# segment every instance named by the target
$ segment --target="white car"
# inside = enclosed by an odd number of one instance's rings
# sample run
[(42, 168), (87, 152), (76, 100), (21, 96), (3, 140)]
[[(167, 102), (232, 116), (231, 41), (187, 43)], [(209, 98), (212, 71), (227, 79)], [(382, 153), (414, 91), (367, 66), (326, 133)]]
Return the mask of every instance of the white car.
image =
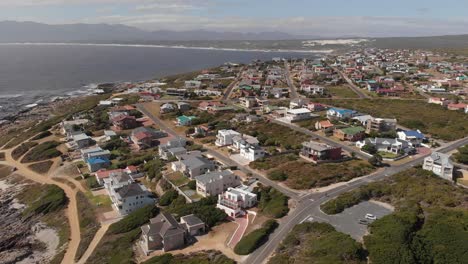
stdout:
[(371, 214), (367, 214), (366, 213), (365, 218), (371, 220), (376, 220), (377, 218), (375, 215)]

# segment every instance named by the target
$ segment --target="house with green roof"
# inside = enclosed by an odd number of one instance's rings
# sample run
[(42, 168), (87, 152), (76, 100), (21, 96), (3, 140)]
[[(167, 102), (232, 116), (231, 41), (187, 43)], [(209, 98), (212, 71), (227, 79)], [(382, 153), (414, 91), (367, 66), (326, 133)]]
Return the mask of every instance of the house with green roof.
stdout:
[(187, 116), (184, 115), (177, 117), (177, 125), (180, 126), (189, 126), (191, 125), (193, 120), (197, 118), (196, 116)]
[(343, 141), (349, 141), (354, 142), (359, 141), (364, 139), (365, 135), (365, 128), (358, 126), (354, 127), (350, 127), (339, 129), (334, 130), (334, 136)]

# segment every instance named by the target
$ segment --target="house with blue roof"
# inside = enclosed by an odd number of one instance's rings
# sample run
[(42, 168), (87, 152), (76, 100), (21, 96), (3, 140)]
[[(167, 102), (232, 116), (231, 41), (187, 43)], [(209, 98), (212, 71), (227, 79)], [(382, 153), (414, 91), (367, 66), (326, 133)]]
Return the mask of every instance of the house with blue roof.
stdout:
[(197, 118), (196, 116), (187, 116), (184, 115), (177, 117), (177, 125), (180, 126), (189, 126), (191, 125), (193, 120)]
[(354, 117), (357, 113), (357, 111), (347, 109), (335, 108), (329, 108), (327, 111), (327, 118), (330, 119), (337, 119), (341, 120), (343, 119), (350, 118)]
[(101, 169), (107, 168), (109, 167), (111, 163), (108, 158), (102, 157), (96, 157), (94, 158), (89, 158), (87, 161), (87, 165), (90, 171), (91, 172), (95, 172)]
[(403, 140), (409, 142), (412, 147), (417, 147), (421, 146), (422, 143), (425, 138), (425, 137), (421, 132), (420, 130), (409, 130), (407, 131), (401, 131), (397, 132), (397, 135), (400, 140)]

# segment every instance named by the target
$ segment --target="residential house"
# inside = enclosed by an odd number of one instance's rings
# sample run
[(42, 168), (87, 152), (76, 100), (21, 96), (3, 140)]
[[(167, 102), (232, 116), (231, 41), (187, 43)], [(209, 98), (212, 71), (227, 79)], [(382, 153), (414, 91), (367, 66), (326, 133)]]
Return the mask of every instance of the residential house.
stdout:
[(367, 124), (369, 120), (373, 119), (373, 117), (369, 115), (357, 115), (359, 116), (355, 116), (351, 119), (354, 120), (355, 120), (359, 122), (362, 126), (366, 127)]
[(251, 162), (264, 157), (265, 156), (265, 152), (264, 151), (261, 147), (249, 144), (244, 147), (243, 146), (240, 150), (240, 155), (245, 159)]
[(247, 97), (243, 97), (239, 98), (239, 104), (242, 106), (246, 108), (252, 108), (257, 106), (257, 102), (256, 97), (252, 96), (245, 96)]
[(448, 104), (447, 107), (448, 110), (459, 111), (459, 110), (464, 111), (467, 106), (467, 104), (461, 103), (450, 103), (452, 104)]
[(334, 136), (343, 141), (349, 141), (353, 142), (361, 140), (365, 137), (365, 129), (362, 127), (347, 127), (349, 128), (335, 129), (334, 132)]
[(89, 119), (73, 119), (75, 120), (63, 121), (62, 121), (60, 125), (61, 127), (61, 132), (65, 137), (66, 135), (67, 140), (71, 140), (73, 135), (77, 134), (81, 134), (83, 130), (82, 127), (83, 126), (89, 123)]
[(171, 140), (164, 144), (159, 145), (158, 149), (159, 155), (161, 158), (167, 160), (180, 154), (185, 154), (188, 152), (185, 148), (186, 144), (186, 140), (182, 138), (178, 137), (176, 138)]
[(341, 147), (333, 147), (329, 145), (323, 143), (319, 143), (314, 141), (309, 141), (307, 142), (303, 142), (302, 145), (303, 146), (300, 155), (308, 160), (316, 163), (326, 161), (334, 161), (342, 159), (342, 151)]
[(361, 149), (366, 145), (374, 146), (377, 151), (380, 152), (384, 152), (396, 154), (406, 153), (410, 153), (414, 148), (412, 148), (408, 142), (400, 139), (394, 138), (395, 139), (389, 138), (379, 138), (375, 137), (377, 138), (368, 138), (362, 141), (360, 141), (356, 142), (356, 148), (357, 146), (360, 150)]
[(81, 134), (75, 134), (71, 136), (72, 144), (70, 144), (73, 148), (78, 149), (86, 148), (91, 146), (95, 144), (94, 140), (90, 137), (84, 133), (79, 133)]
[(213, 196), (220, 194), (228, 188), (231, 187), (237, 187), (240, 183), (240, 178), (231, 171), (229, 170), (225, 170), (223, 171), (215, 171), (206, 173), (199, 176), (195, 177), (196, 183), (196, 189), (197, 193), (198, 193), (204, 197)]
[(182, 173), (188, 177), (193, 178), (213, 170), (215, 169), (215, 165), (213, 161), (209, 160), (201, 155), (201, 152), (194, 151), (189, 153), (183, 154), (174, 154), (179, 160), (171, 163), (171, 167), (173, 171), (178, 171)]
[(240, 150), (243, 148), (247, 147), (248, 145), (257, 146), (259, 145), (259, 142), (257, 138), (249, 135), (243, 134), (238, 134), (232, 138), (232, 144), (231, 144), (234, 149), (239, 151)]
[(309, 100), (304, 98), (296, 98), (291, 100), (289, 106), (290, 109), (294, 109), (306, 107), (309, 102)]
[(234, 218), (240, 216), (245, 215), (244, 209), (251, 208), (257, 204), (257, 195), (249, 191), (244, 188), (228, 188), (227, 191), (222, 194), (218, 195), (218, 200), (217, 207), (225, 212), (229, 217)]
[(134, 181), (133, 177), (125, 171), (116, 171), (109, 173), (109, 177), (104, 179), (104, 186), (107, 191), (115, 209), (119, 212), (120, 215), (126, 215), (138, 209), (147, 205), (155, 203), (155, 200), (145, 186)]
[(109, 159), (111, 154), (109, 150), (104, 150), (100, 147), (91, 147), (93, 148), (81, 149), (80, 151), (83, 161), (87, 162), (88, 159), (93, 158), (105, 158)]
[(397, 120), (395, 119), (374, 118), (373, 118), (372, 118), (367, 121), (365, 126), (366, 128), (366, 133), (369, 134), (372, 132), (383, 133), (381, 132), (386, 132), (395, 131), (397, 126)]
[(111, 163), (109, 159), (107, 158), (103, 158), (97, 157), (95, 158), (90, 158), (86, 161), (88, 168), (90, 172), (95, 172), (101, 169), (107, 168), (109, 167)]
[(357, 114), (357, 112), (353, 110), (336, 108), (331, 108), (327, 110), (327, 118), (332, 119), (338, 119), (340, 120), (347, 119), (351, 118)]
[(215, 143), (216, 146), (228, 146), (233, 144), (233, 140), (236, 136), (237, 137), (242, 135), (240, 133), (233, 130), (219, 130), (217, 136)]
[(318, 130), (330, 130), (334, 128), (334, 124), (333, 124), (328, 120), (324, 120), (320, 121), (317, 121), (315, 124), (315, 129)]
[(203, 82), (195, 80), (191, 80), (189, 81), (185, 81), (185, 83), (184, 88), (187, 89), (199, 89), (201, 87), (202, 83)]
[(447, 106), (451, 101), (446, 99), (447, 98), (444, 98), (432, 97), (428, 99), (428, 103), (433, 104), (435, 104), (443, 106)]
[(302, 85), (301, 87), (301, 91), (303, 91), (309, 94), (318, 95), (323, 95), (325, 92), (325, 87), (314, 85)]
[(182, 112), (189, 111), (191, 109), (191, 105), (189, 103), (183, 102), (177, 102), (177, 106), (178, 110)]
[(187, 215), (180, 218), (180, 223), (182, 224), (188, 235), (193, 236), (203, 235), (206, 231), (206, 224), (199, 218), (193, 214), (189, 215)]
[(166, 252), (184, 247), (186, 242), (186, 230), (183, 224), (179, 224), (173, 216), (169, 213), (165, 212), (161, 212), (159, 215), (154, 218), (150, 219), (150, 223), (145, 225), (141, 227), (142, 234), (140, 240), (140, 244), (143, 251), (147, 256), (153, 251), (162, 249)]
[(132, 129), (138, 126), (138, 124), (135, 117), (123, 114), (119, 114), (121, 115), (118, 115), (113, 118), (112, 119), (113, 126), (114, 126), (116, 130), (123, 130)]
[(138, 149), (144, 149), (153, 147), (158, 145), (159, 143), (158, 139), (160, 139), (168, 136), (168, 134), (162, 131), (151, 128), (143, 127), (142, 127), (134, 129), (131, 133), (130, 137), (131, 141), (136, 145)]
[(105, 138), (106, 141), (110, 141), (112, 138), (117, 137), (117, 133), (115, 131), (111, 130), (104, 130), (104, 134)]
[(108, 170), (104, 169), (98, 170), (95, 174), (96, 179), (99, 184), (103, 186), (105, 179), (108, 179), (112, 173), (125, 173), (133, 178), (133, 179), (141, 177), (137, 167), (135, 166), (128, 166), (124, 169), (120, 169)]
[(307, 109), (309, 109), (309, 110), (314, 112), (321, 111), (325, 110), (326, 108), (326, 106), (322, 104), (318, 103), (314, 103), (312, 102), (307, 104)]
[(177, 125), (180, 126), (189, 126), (191, 125), (193, 120), (196, 119), (196, 116), (187, 116), (184, 115), (177, 117)]
[(199, 104), (198, 108), (201, 110), (205, 111), (209, 111), (220, 107), (224, 107), (226, 105), (222, 103), (217, 101), (204, 101), (200, 103)]
[(174, 112), (176, 108), (172, 103), (166, 103), (162, 105), (161, 104), (160, 111), (163, 114), (167, 113)]
[(421, 146), (422, 143), (425, 138), (425, 136), (418, 130), (411, 130), (409, 131), (401, 131), (397, 132), (397, 135), (399, 139), (409, 142), (412, 147), (417, 147)]
[(423, 169), (426, 170), (431, 171), (435, 174), (444, 179), (451, 181), (453, 181), (453, 173), (454, 167), (450, 160), (450, 156), (446, 154), (437, 152), (433, 152), (430, 156), (425, 158), (424, 160)]
[(286, 114), (285, 118), (290, 122), (296, 122), (304, 120), (307, 120), (317, 116), (318, 115), (312, 115), (311, 111), (306, 108), (300, 108), (298, 109), (289, 109)]

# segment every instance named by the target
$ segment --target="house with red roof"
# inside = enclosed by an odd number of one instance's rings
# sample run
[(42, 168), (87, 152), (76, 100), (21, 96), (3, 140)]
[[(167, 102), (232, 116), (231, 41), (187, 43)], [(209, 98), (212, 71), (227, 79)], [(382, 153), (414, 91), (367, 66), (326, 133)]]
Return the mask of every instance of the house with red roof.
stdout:
[(447, 107), (448, 110), (452, 110), (455, 111), (460, 110), (464, 111), (467, 105), (468, 104), (462, 103), (450, 103), (452, 104), (448, 104)]
[[(133, 166), (129, 166), (124, 169), (118, 169), (110, 170), (104, 169), (98, 170), (95, 174), (96, 179), (99, 184), (102, 185), (104, 184), (104, 179), (105, 179), (109, 178), (112, 173), (116, 174), (119, 173), (126, 173), (129, 175), (136, 175), (140, 172), (139, 171), (137, 167), (132, 165)], [(139, 177), (134, 177), (137, 178)]]
[(144, 127), (140, 127), (133, 130), (130, 136), (131, 141), (132, 141), (137, 148), (138, 150), (143, 149), (154, 147), (158, 145), (159, 145), (159, 139), (163, 138), (168, 136), (168, 134), (162, 131), (153, 129), (153, 128)]
[(133, 116), (123, 114), (121, 115), (116, 116), (111, 120), (115, 130), (121, 131), (122, 130), (132, 129), (138, 126), (138, 123), (135, 117)]

